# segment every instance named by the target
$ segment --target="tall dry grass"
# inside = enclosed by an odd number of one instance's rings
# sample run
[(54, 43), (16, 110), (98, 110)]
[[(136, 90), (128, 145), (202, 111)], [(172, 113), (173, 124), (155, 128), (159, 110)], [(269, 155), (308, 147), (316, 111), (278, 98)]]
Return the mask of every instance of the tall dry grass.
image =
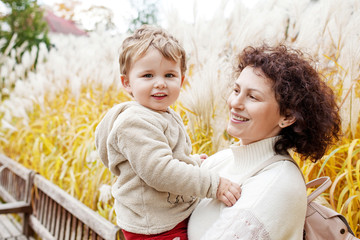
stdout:
[[(188, 70), (185, 86), (178, 101), (173, 108), (180, 113), (186, 125), (193, 144), (193, 152), (211, 154), (226, 147), (234, 140), (227, 135), (225, 131), (227, 116), (226, 98), (231, 80), (232, 58), (239, 50), (248, 45), (255, 45), (264, 41), (273, 44), (281, 42), (308, 52), (317, 60), (317, 68), (323, 75), (325, 80), (336, 92), (341, 107), (343, 138), (316, 164), (300, 162), (296, 156), (307, 180), (326, 175), (331, 177), (333, 184), (331, 188), (323, 197), (333, 208), (344, 214), (355, 231), (360, 237), (360, 152), (359, 110), (360, 90), (360, 30), (357, 25), (360, 21), (360, 3), (356, 0), (326, 0), (312, 1), (268, 0), (249, 10), (237, 1), (221, 1), (215, 15), (209, 21), (196, 17), (194, 23), (184, 23), (174, 12), (170, 12), (166, 22), (170, 32), (180, 39), (188, 53)], [(12, 83), (7, 88), (8, 95), (0, 105), (1, 119), (0, 139), (1, 149), (5, 154), (42, 174), (107, 218), (113, 220), (112, 200), (109, 196), (109, 186), (114, 180), (108, 170), (104, 168), (95, 151), (93, 134), (97, 124), (108, 109), (115, 104), (129, 99), (119, 86), (119, 67), (117, 63), (118, 48), (124, 36), (111, 36), (103, 34), (93, 34), (89, 37), (51, 36), (56, 46), (50, 53), (41, 50), (39, 63), (35, 73), (32, 69), (32, 54), (27, 55), (23, 65), (18, 66), (9, 58), (1, 56), (0, 62), (1, 78)], [(231, 8), (232, 12), (227, 15), (225, 9)]]

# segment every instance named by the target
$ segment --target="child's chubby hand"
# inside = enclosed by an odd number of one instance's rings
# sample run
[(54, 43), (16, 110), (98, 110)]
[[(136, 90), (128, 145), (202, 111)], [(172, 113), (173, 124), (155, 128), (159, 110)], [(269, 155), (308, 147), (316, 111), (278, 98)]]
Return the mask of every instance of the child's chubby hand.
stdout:
[(241, 190), (240, 185), (237, 184), (225, 178), (221, 177), (220, 178), (219, 184), (216, 196), (219, 201), (223, 202), (226, 206), (230, 207), (233, 206), (240, 197), (241, 195)]
[(200, 154), (199, 157), (200, 157), (201, 163), (203, 163), (205, 159), (209, 158), (208, 157), (208, 155), (206, 154)]

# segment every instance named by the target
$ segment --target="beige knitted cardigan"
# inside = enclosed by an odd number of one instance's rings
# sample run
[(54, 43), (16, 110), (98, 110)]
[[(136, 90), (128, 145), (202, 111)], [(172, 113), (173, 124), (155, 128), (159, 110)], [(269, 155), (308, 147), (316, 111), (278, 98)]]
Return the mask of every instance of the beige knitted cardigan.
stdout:
[(133, 233), (148, 234), (157, 234), (171, 229), (189, 216), (201, 197), (215, 198), (219, 180), (218, 174), (199, 168), (199, 160), (190, 155), (192, 149), (189, 137), (179, 115), (169, 108), (166, 112), (154, 111), (134, 102), (126, 102), (115, 106), (109, 111), (97, 127), (95, 135), (96, 139), (96, 146), (103, 164), (118, 178), (112, 188), (112, 193), (115, 200), (115, 209), (117, 216), (117, 224), (122, 228)]

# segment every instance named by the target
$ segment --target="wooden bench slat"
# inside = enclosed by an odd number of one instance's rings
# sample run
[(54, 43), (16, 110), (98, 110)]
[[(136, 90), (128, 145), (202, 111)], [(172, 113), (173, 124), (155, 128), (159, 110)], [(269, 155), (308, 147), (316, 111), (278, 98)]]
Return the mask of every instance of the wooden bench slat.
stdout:
[(13, 202), (0, 204), (0, 214), (5, 213), (30, 213), (32, 209), (29, 203), (27, 203), (23, 201), (18, 201), (20, 202)]
[(48, 198), (48, 202), (47, 207), (48, 207), (47, 212), (46, 224), (45, 227), (50, 231), (51, 231), (50, 228), (52, 220), (53, 220), (52, 215), (52, 209), (55, 203), (54, 202), (51, 198)]
[(89, 227), (85, 225), (84, 230), (84, 239), (91, 239), (89, 238), (90, 236), (90, 231)]
[(79, 240), (83, 239), (84, 235), (84, 224), (82, 222), (78, 222), (80, 223), (77, 225), (77, 238), (75, 239)]
[(22, 232), (21, 227), (17, 221), (11, 216), (7, 214), (6, 215), (2, 214), (3, 215), (0, 215), (1, 226), (0, 229), (1, 230), (0, 233), (1, 238), (8, 238), (12, 236), (18, 236), (22, 235)]
[[(62, 210), (62, 214), (60, 226), (60, 229), (64, 228), (65, 225), (66, 227), (66, 214), (67, 214), (65, 209), (63, 207)], [(65, 231), (60, 231), (60, 238), (58, 239), (65, 239)]]
[(43, 215), (41, 221), (41, 222), (46, 228), (45, 223), (47, 223), (48, 210), (49, 202), (48, 204), (49, 200), (49, 196), (45, 194), (44, 193), (43, 198), (44, 204), (42, 208), (43, 208)]
[[(9, 191), (3, 186), (7, 186), (8, 185), (8, 178), (7, 180), (2, 182), (0, 186), (0, 195), (2, 199), (6, 202), (14, 202), (18, 200), (14, 197), (14, 196), (9, 193)], [(2, 180), (4, 180), (3, 178)], [(6, 183), (7, 185), (5, 185)]]
[(78, 221), (73, 215), (71, 218), (71, 238), (69, 239), (74, 240), (76, 240), (77, 229), (76, 227), (78, 223)]
[(66, 227), (64, 228), (66, 228), (65, 235), (65, 239), (69, 239), (70, 237), (70, 232), (71, 220), (71, 216), (68, 212), (67, 210), (66, 212), (65, 223)]
[(0, 222), (1, 220), (0, 229), (0, 239), (3, 239), (11, 236), (11, 234), (8, 229), (7, 226), (8, 225), (7, 222), (11, 220), (4, 215), (0, 215)]
[(57, 207), (60, 206), (54, 203), (53, 204), (52, 211), (51, 215), (52, 219), (50, 228), (49, 229), (51, 233), (51, 234), (55, 235), (55, 229), (57, 218), (56, 219)]
[(60, 225), (62, 217), (62, 209), (60, 205), (57, 205), (56, 218), (55, 216), (56, 220), (54, 231), (54, 236), (57, 238), (59, 238), (60, 232)]
[(38, 235), (42, 236), (43, 239), (52, 240), (56, 240), (41, 223), (35, 216), (31, 215), (29, 221), (29, 223), (31, 227)]
[(15, 239), (18, 240), (29, 240), (27, 237), (22, 235), (23, 236), (19, 236)]

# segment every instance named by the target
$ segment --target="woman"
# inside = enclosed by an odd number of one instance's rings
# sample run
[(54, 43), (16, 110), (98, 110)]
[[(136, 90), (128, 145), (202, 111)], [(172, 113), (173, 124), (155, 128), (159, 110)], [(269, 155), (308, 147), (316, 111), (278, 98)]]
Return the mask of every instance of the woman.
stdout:
[[(205, 160), (202, 166), (211, 169), (218, 171), (220, 175), (234, 181), (240, 181), (241, 177), (263, 162), (275, 155), (285, 155), (291, 150), (301, 155), (303, 160), (309, 159), (315, 162), (323, 156), (329, 144), (338, 138), (340, 127), (340, 119), (334, 94), (330, 88), (320, 79), (319, 75), (300, 51), (289, 49), (285, 46), (269, 47), (265, 45), (258, 48), (248, 47), (237, 57), (238, 65), (235, 71), (236, 79), (230, 96), (227, 101), (230, 112), (230, 118), (228, 123), (227, 132), (240, 140), (229, 149), (221, 151)], [(233, 207), (227, 208), (217, 200), (203, 199), (192, 214), (188, 227), (188, 235), (190, 240), (204, 239), (209, 240), (214, 239), (219, 240), (246, 239), (299, 240), (303, 238), (303, 231), (306, 209), (306, 188), (301, 174), (296, 165), (289, 161), (281, 161), (264, 168), (261, 172), (245, 181), (242, 186), (242, 193), (240, 198)]]

